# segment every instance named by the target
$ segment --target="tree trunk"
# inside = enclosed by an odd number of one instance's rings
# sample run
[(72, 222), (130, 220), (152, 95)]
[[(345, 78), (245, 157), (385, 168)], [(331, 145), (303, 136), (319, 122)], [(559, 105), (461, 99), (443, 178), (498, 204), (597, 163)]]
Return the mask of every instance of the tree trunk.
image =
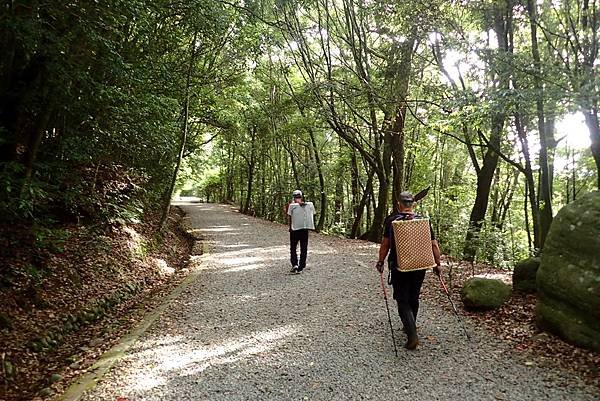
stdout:
[[(498, 164), (498, 154), (489, 148), (483, 160), (483, 164), (477, 175), (477, 182), (475, 198), (469, 219), (469, 227), (465, 241), (464, 253), (463, 258), (471, 263), (475, 260), (475, 256), (480, 245), (477, 238), (483, 224), (487, 210), (490, 193), (491, 185), (494, 178), (494, 172)], [(500, 141), (498, 137), (498, 146)]]
[[(351, 197), (353, 216), (353, 221), (350, 232), (350, 238), (356, 238), (360, 224), (360, 219), (356, 220), (359, 215), (362, 217), (362, 213), (359, 208), (361, 202), (360, 189), (360, 178), (358, 164), (355, 150), (349, 149), (350, 154), (351, 180)], [(363, 193), (363, 198), (367, 198), (364, 195)]]
[(511, 186), (510, 184), (502, 199), (502, 211), (500, 215), (499, 228), (502, 229), (503, 227), (510, 209), (514, 194), (515, 189), (518, 187), (520, 171), (516, 170), (513, 178)]
[(528, 0), (527, 4), (530, 23), (530, 27), (532, 50), (531, 48), (534, 65), (534, 83), (536, 91), (536, 107), (538, 123), (538, 129), (540, 141), (539, 163), (540, 169), (539, 191), (540, 201), (539, 205), (540, 213), (540, 246), (542, 249), (552, 221), (552, 198), (551, 189), (552, 185), (548, 151), (553, 139), (552, 133), (547, 130), (546, 120), (544, 106), (544, 92), (541, 74), (541, 63), (537, 38), (537, 6), (534, 0)]
[(250, 128), (251, 136), (251, 147), (250, 158), (245, 158), (247, 163), (247, 187), (246, 196), (242, 210), (242, 214), (248, 214), (250, 210), (251, 201), (254, 176), (255, 168), (255, 147), (256, 129), (255, 125)]
[(499, 149), (500, 145), (500, 137), (504, 123), (504, 115), (495, 115), (493, 118), (492, 134), (490, 140), (490, 146), (486, 151), (481, 168), (477, 173), (476, 196), (471, 212), (469, 220), (469, 228), (467, 232), (463, 254), (464, 259), (470, 262), (474, 261), (477, 250), (480, 245), (477, 238), (482, 226), (486, 215), (494, 173), (497, 167), (499, 155), (492, 149)]
[(259, 167), (260, 185), (259, 194), (259, 217), (266, 217), (266, 201), (265, 197), (267, 196), (265, 181), (266, 169), (265, 158), (265, 154), (260, 154)]
[(404, 164), (405, 160), (404, 143), (404, 125), (405, 121), (406, 105), (404, 104), (398, 108), (397, 114), (393, 125), (392, 140), (393, 157), (392, 170), (393, 179), (392, 194), (392, 205), (395, 206), (398, 202), (398, 194), (404, 190)]
[(52, 100), (45, 107), (41, 116), (38, 116), (34, 127), (28, 138), (28, 141), (25, 154), (24, 155), (23, 162), (25, 169), (24, 179), (21, 187), (20, 196), (22, 198), (30, 184), (33, 174), (35, 161), (41, 144), (52, 114)]
[(197, 34), (195, 31), (190, 47), (190, 57), (186, 79), (186, 85), (184, 91), (185, 96), (183, 114), (183, 119), (180, 143), (176, 164), (171, 177), (169, 185), (163, 196), (163, 201), (162, 214), (158, 228), (158, 232), (164, 229), (170, 210), (170, 204), (178, 173), (184, 154), (187, 140), (189, 124), (189, 111), (190, 97), (192, 82), (192, 75), (197, 54), (196, 48)]
[(374, 210), (373, 217), (370, 227), (364, 238), (374, 242), (380, 242), (383, 232), (383, 224), (388, 212), (387, 207), (387, 198), (389, 190), (389, 180), (382, 170), (380, 170), (375, 172), (379, 182), (379, 186), (377, 200), (377, 205)]
[(600, 130), (598, 114), (598, 108), (593, 108), (590, 110), (584, 110), (583, 113), (590, 133), (591, 147), (591, 151), (596, 165), (597, 183), (597, 189), (600, 190)]
[(314, 158), (315, 163), (318, 175), (319, 182), (320, 196), (320, 202), (319, 219), (316, 227), (316, 231), (322, 231), (324, 224), (326, 216), (327, 208), (327, 201), (325, 189), (325, 182), (322, 170), (321, 159), (319, 151), (313, 130), (309, 127), (308, 132), (310, 137), (310, 141)]
[(227, 147), (227, 160), (228, 158), (227, 166), (227, 170), (224, 200), (229, 202), (233, 201), (235, 192), (234, 185), (235, 169), (234, 165), (235, 159), (235, 154), (231, 150), (231, 144), (229, 143)]
[[(405, 127), (407, 107), (406, 100), (408, 95), (411, 72), (412, 72), (412, 60), (416, 41), (417, 29), (416, 24), (414, 24), (409, 38), (396, 48), (391, 51), (388, 57), (388, 61), (387, 74), (390, 78), (389, 96), (393, 101), (393, 112), (387, 114), (383, 127), (391, 137), (389, 141), (392, 152), (392, 204), (394, 208), (397, 203), (399, 193), (405, 189), (405, 148), (404, 150), (405, 136), (404, 127)], [(390, 122), (390, 116), (393, 120)]]
[[(522, 171), (524, 173), (526, 181), (526, 194), (528, 197), (531, 210), (531, 217), (533, 229), (533, 248), (532, 250), (529, 226), (527, 223), (528, 241), (529, 239), (530, 249), (535, 254), (537, 254), (541, 248), (539, 217), (540, 212), (539, 211), (538, 200), (536, 195), (534, 174), (533, 174), (527, 134), (523, 125), (520, 114), (516, 112), (515, 117), (515, 126), (521, 145), (525, 163), (525, 165)], [(527, 212), (525, 216), (527, 220)], [(527, 198), (525, 202), (527, 204)]]
[(343, 213), (344, 207), (344, 188), (343, 175), (339, 169), (337, 175), (336, 173), (335, 184), (334, 207), (334, 212), (333, 223), (338, 224), (342, 222)]
[[(489, 145), (484, 156), (481, 168), (477, 171), (477, 163), (475, 159), (474, 162), (477, 172), (476, 198), (470, 214), (468, 231), (465, 240), (465, 245), (463, 251), (464, 259), (470, 262), (474, 261), (479, 244), (476, 240), (486, 216), (492, 180), (498, 163), (499, 156), (495, 149), (500, 149), (501, 137), (506, 117), (502, 111), (491, 114), (491, 130)], [(499, 50), (509, 54), (509, 38), (512, 28), (512, 4), (499, 3), (494, 10), (494, 18), (493, 29), (497, 37)], [(497, 86), (499, 90), (507, 90), (509, 86), (509, 75), (505, 65), (499, 63), (498, 68)]]
[[(355, 206), (355, 215), (350, 234), (350, 238), (355, 238), (359, 237), (360, 233), (360, 229), (362, 217), (366, 208), (368, 214), (369, 208), (369, 204), (370, 196), (372, 192), (372, 183), (373, 175), (369, 174), (367, 182), (365, 188), (365, 190), (359, 202)], [(369, 218), (366, 219), (369, 220)]]

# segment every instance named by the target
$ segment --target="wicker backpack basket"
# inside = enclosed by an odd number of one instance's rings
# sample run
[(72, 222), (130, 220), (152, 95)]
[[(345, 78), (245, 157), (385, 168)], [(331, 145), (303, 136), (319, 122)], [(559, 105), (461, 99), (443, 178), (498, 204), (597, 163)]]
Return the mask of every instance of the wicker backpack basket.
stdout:
[(394, 235), (397, 259), (397, 270), (404, 272), (409, 271), (425, 269), (436, 266), (432, 248), (429, 219), (398, 220), (392, 221)]

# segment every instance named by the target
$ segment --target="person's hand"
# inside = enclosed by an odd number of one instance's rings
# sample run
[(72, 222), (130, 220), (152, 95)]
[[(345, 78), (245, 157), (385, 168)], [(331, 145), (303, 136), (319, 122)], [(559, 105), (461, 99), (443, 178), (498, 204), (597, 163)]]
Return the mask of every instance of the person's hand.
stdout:
[(439, 277), (441, 274), (441, 267), (439, 264), (433, 267), (433, 269), (434, 273)]
[(383, 273), (384, 269), (384, 262), (382, 261), (378, 261), (375, 266), (379, 273)]

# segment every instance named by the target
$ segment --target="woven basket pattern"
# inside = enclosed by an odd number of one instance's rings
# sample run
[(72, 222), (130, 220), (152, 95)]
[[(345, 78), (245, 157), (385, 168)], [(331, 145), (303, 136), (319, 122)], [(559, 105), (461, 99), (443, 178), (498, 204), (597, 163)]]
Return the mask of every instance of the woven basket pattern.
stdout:
[(428, 219), (414, 219), (412, 220), (397, 220), (392, 222), (397, 256), (397, 269), (400, 271), (409, 271), (425, 269), (432, 267), (436, 265), (432, 249), (430, 228)]

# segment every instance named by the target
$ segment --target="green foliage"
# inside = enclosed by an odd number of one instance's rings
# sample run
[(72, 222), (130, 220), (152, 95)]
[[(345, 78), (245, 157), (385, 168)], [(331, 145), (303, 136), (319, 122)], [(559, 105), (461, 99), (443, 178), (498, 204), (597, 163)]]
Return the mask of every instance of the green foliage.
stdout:
[(64, 246), (70, 235), (69, 232), (62, 229), (54, 229), (41, 226), (36, 226), (33, 231), (34, 239), (34, 249), (41, 251), (47, 251), (51, 253), (60, 253), (64, 251)]
[(200, 193), (197, 195), (202, 194), (207, 201), (214, 201), (212, 202), (221, 201), (224, 199), (224, 194), (222, 191), (224, 181), (222, 175), (217, 172), (213, 171), (210, 175), (205, 175), (199, 187)]
[[(0, 41), (0, 206), (2, 223), (22, 222), (51, 225), (55, 222), (90, 222), (117, 223), (138, 221), (148, 207), (155, 208), (168, 198), (185, 125), (188, 133), (175, 190), (212, 201), (234, 202), (257, 216), (283, 221), (282, 211), (292, 189), (301, 188), (325, 219), (323, 231), (342, 236), (371, 230), (382, 205), (389, 211), (393, 185), (415, 192), (431, 185), (431, 193), (419, 206), (431, 218), (444, 253), (461, 258), (475, 196), (477, 176), (487, 156), (501, 155), (482, 228), (476, 237), (478, 260), (505, 267), (529, 254), (527, 233), (532, 231), (531, 212), (564, 205), (593, 188), (599, 173), (589, 150), (565, 156), (558, 147), (557, 158), (570, 157), (570, 168), (555, 172), (553, 203), (545, 205), (538, 193), (533, 205), (523, 203), (525, 178), (514, 174), (525, 170), (525, 149), (535, 171), (538, 161), (538, 99), (542, 99), (548, 125), (574, 109), (591, 110), (597, 102), (597, 79), (580, 62), (591, 54), (587, 45), (575, 49), (565, 38), (579, 38), (586, 45), (592, 34), (570, 2), (560, 2), (550, 11), (548, 2), (536, 5), (539, 9), (540, 69), (533, 68), (530, 20), (521, 5), (505, 9), (505, 2), (465, 2), (460, 6), (452, 2), (405, 3), (382, 0), (366, 2), (339, 2), (307, 1), (245, 2), (246, 9), (224, 2), (201, 0), (179, 2), (138, 0), (106, 2), (33, 4), (7, 3), (1, 14)], [(500, 25), (512, 31), (497, 38)], [(499, 136), (498, 145), (489, 144), (493, 132)], [(509, 207), (510, 214), (489, 215)], [(577, 65), (566, 69), (564, 57)], [(539, 77), (544, 83), (543, 92), (536, 83)], [(526, 131), (519, 139), (517, 127)], [(402, 172), (402, 183), (393, 181)], [(535, 176), (532, 188), (540, 186)]]
[(228, 125), (227, 113), (217, 100), (229, 85), (236, 83), (236, 69), (245, 66), (245, 52), (256, 46), (256, 34), (246, 16), (241, 15), (238, 9), (217, 2), (198, 0), (184, 4), (135, 0), (127, 3), (111, 1), (78, 5), (61, 3), (24, 7), (17, 3), (7, 5), (2, 12), (3, 25), (0, 29), (0, 53), (8, 56), (1, 60), (0, 111), (0, 204), (3, 219), (8, 221), (87, 220), (110, 221), (139, 218), (141, 208), (163, 198), (165, 184), (170, 180), (178, 151), (181, 125), (181, 107), (184, 102), (190, 43), (195, 39), (198, 53), (191, 84), (194, 89), (190, 106), (194, 118), (189, 144), (192, 150), (198, 149), (198, 133), (210, 126), (221, 127)]
[(39, 282), (43, 276), (43, 270), (42, 270), (37, 267), (33, 265), (26, 265), (25, 268), (25, 272), (33, 281), (34, 282)]
[(555, 157), (565, 164), (562, 169), (557, 168), (554, 188), (554, 198), (558, 206), (557, 210), (588, 192), (594, 190), (598, 174), (593, 157), (589, 148), (577, 150), (559, 148)]
[(506, 233), (492, 224), (485, 224), (477, 234), (474, 239), (477, 247), (476, 260), (485, 262), (498, 267), (506, 269), (511, 269), (514, 263), (514, 261), (510, 252), (510, 242), (506, 241)]

